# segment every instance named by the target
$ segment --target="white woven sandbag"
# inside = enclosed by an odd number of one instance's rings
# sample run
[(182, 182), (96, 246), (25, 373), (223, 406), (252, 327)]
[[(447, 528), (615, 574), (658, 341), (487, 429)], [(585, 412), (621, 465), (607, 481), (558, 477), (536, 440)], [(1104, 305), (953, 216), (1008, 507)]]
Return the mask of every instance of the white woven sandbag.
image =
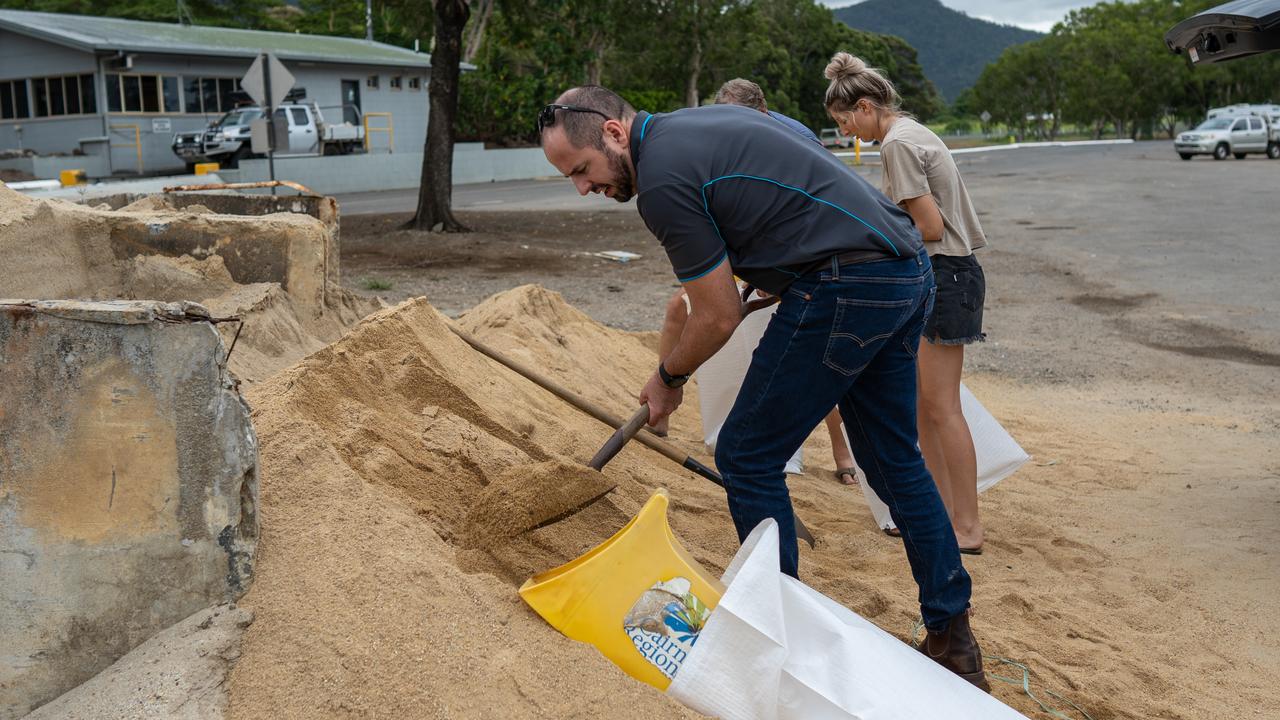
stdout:
[[(977, 463), (978, 480), (977, 485), (980, 494), (1012, 474), (1031, 458), (962, 382), (960, 390), (963, 413), (973, 438)], [(883, 529), (895, 528), (887, 507), (870, 487), (859, 469), (858, 479), (867, 503), (879, 527)]]
[[(774, 305), (753, 313), (745, 317), (726, 344), (697, 370), (695, 376), (698, 386), (704, 441), (709, 452), (714, 453), (719, 433), (735, 401), (755, 350), (778, 305)], [(796, 474), (802, 473), (802, 450), (798, 449), (786, 465), (786, 472)]]
[(725, 720), (914, 720), (933, 718), (952, 720), (1017, 720), (1026, 718), (940, 666), (860, 616), (779, 570), (778, 530), (775, 520), (767, 519), (754, 529), (723, 576), (727, 588), (666, 693), (698, 712)]

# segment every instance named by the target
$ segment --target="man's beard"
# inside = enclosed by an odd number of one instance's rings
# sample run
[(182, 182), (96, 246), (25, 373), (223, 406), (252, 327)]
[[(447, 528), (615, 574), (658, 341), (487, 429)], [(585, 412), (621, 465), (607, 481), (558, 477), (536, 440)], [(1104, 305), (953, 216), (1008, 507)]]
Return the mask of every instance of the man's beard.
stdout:
[(635, 193), (635, 178), (623, 155), (606, 149), (605, 152), (608, 157), (608, 162), (613, 178), (612, 183), (615, 193), (613, 197), (617, 202), (624, 203), (629, 201)]

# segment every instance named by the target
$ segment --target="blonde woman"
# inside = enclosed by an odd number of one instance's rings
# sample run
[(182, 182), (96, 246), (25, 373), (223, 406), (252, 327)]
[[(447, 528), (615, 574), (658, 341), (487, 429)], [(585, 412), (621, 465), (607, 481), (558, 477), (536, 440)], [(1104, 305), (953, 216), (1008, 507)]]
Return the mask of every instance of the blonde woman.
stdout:
[(970, 431), (961, 410), (960, 389), (965, 345), (985, 340), (982, 325), (985, 284), (984, 272), (972, 253), (987, 243), (976, 212), (948, 148), (934, 133), (900, 110), (901, 99), (890, 81), (859, 58), (843, 52), (835, 54), (824, 73), (830, 82), (825, 98), (826, 109), (843, 133), (880, 143), (883, 169), (882, 191), (911, 215), (921, 233), (932, 264), (937, 288), (934, 310), (926, 323), (917, 358), (919, 443), (928, 468), (945, 503), (962, 553), (981, 554), (984, 538), (978, 512), (975, 451)]

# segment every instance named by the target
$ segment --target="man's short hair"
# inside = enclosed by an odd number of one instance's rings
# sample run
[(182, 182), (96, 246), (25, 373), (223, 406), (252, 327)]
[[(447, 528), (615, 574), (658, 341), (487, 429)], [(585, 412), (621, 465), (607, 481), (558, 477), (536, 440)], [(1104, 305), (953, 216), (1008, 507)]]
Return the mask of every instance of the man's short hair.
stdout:
[[(592, 85), (585, 85), (569, 89), (558, 97), (555, 103), (572, 105), (597, 111), (604, 114), (608, 119), (627, 120), (636, 114), (635, 109), (624, 99), (616, 93), (604, 87)], [(591, 146), (600, 150), (604, 149), (602, 117), (593, 112), (583, 112), (568, 110), (556, 110), (555, 121), (550, 127), (561, 126), (571, 144), (577, 148)], [(544, 135), (548, 128), (543, 128)]]
[(735, 78), (724, 83), (717, 92), (715, 99), (715, 104), (733, 104), (751, 108), (763, 112), (767, 112), (767, 106), (763, 91), (759, 85), (752, 81), (741, 78)]

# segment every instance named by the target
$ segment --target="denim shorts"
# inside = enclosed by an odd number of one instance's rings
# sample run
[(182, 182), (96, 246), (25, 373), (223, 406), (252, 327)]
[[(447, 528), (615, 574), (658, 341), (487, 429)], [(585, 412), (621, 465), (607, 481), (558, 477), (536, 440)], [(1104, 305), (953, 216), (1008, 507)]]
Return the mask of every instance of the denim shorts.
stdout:
[(973, 255), (962, 257), (939, 255), (931, 256), (937, 290), (936, 299), (933, 312), (926, 322), (923, 337), (932, 344), (947, 345), (962, 345), (985, 341), (986, 336), (982, 329), (985, 294), (985, 277), (981, 267)]

